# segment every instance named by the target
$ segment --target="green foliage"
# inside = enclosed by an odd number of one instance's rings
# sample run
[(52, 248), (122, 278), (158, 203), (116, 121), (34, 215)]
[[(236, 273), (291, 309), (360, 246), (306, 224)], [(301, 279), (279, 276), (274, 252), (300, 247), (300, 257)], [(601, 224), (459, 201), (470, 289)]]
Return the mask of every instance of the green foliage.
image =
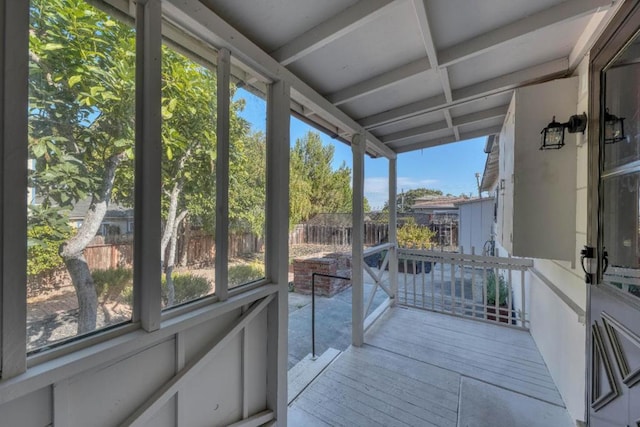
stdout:
[(61, 267), (64, 265), (63, 259), (59, 256), (59, 247), (70, 235), (69, 229), (57, 230), (48, 225), (35, 225), (29, 227), (27, 231), (28, 242), (27, 257), (27, 275), (33, 276), (45, 273)]
[(228, 272), (229, 287), (232, 287), (244, 284), (263, 278), (265, 275), (264, 265), (260, 263), (251, 263), (249, 264), (242, 264), (230, 266)]
[[(210, 290), (210, 282), (204, 277), (186, 273), (184, 274), (174, 274), (172, 278), (175, 290), (175, 299), (174, 304), (178, 304), (192, 300), (207, 295)], [(162, 298), (165, 304), (167, 304), (167, 290), (166, 279), (163, 275), (162, 282)]]
[[(352, 211), (351, 169), (343, 163), (337, 170), (333, 170), (332, 165), (335, 149), (332, 145), (323, 146), (319, 133), (309, 132), (302, 138), (298, 139), (291, 151), (290, 162), (290, 228), (297, 224), (305, 221), (314, 215), (320, 213), (348, 213)], [(370, 210), (368, 202), (365, 198), (365, 211)]]
[(436, 233), (427, 226), (422, 226), (417, 224), (413, 218), (409, 218), (406, 223), (397, 229), (397, 236), (398, 246), (404, 248), (422, 249), (428, 247), (431, 243)]
[[(128, 300), (128, 296), (131, 292), (133, 284), (133, 271), (129, 268), (117, 268), (113, 269), (100, 269), (92, 271), (91, 273), (98, 297), (104, 301), (113, 300), (122, 295)], [(125, 292), (126, 288), (130, 291)]]
[(488, 306), (495, 305), (496, 299), (496, 289), (500, 290), (499, 291), (499, 297), (498, 306), (506, 306), (507, 302), (508, 294), (508, 287), (503, 276), (501, 274), (497, 274), (492, 270), (488, 270), (486, 279), (487, 281), (486, 287), (487, 301)]
[[(30, 185), (36, 187), (44, 208), (55, 206), (71, 209), (74, 204), (99, 192), (103, 184), (107, 161), (114, 156), (129, 154), (128, 159), (132, 158), (134, 135), (135, 62), (135, 33), (132, 28), (116, 22), (82, 0), (32, 0), (31, 5), (31, 30), (29, 36), (30, 59), (29, 88), (29, 157), (35, 160), (35, 168), (30, 174)], [(115, 195), (131, 193), (131, 183), (128, 188), (115, 191)]]

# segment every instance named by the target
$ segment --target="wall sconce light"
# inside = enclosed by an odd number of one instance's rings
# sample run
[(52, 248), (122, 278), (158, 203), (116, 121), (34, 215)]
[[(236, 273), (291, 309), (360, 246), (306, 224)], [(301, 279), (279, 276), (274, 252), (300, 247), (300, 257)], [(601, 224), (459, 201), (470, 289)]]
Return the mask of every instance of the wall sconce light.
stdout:
[(608, 108), (606, 108), (604, 116), (604, 144), (612, 144), (626, 139), (624, 132), (624, 122), (625, 118), (620, 118), (612, 114), (610, 114)]
[(565, 128), (571, 133), (582, 132), (584, 133), (587, 123), (587, 118), (586, 113), (579, 115), (574, 115), (570, 117), (568, 122), (564, 123), (556, 122), (554, 115), (552, 121), (541, 132), (541, 143), (540, 150), (553, 149), (561, 149), (564, 145), (564, 132)]

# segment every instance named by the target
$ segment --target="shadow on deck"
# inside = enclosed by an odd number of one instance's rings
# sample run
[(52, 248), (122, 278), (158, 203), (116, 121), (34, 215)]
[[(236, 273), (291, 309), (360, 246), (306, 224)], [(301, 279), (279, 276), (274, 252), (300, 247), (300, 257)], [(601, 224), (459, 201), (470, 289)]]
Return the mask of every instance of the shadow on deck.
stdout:
[(530, 334), (524, 331), (426, 311), (394, 307), (385, 313), (366, 334), (365, 345), (360, 348), (350, 347), (333, 362), (289, 407), (289, 426), (488, 426), (567, 427), (575, 425), (571, 419)]

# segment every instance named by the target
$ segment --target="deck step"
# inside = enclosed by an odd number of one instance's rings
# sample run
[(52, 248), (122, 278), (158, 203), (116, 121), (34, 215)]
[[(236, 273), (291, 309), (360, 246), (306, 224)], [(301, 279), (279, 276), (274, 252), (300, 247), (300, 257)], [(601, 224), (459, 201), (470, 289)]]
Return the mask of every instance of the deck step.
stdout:
[(333, 348), (329, 348), (321, 355), (314, 360), (310, 353), (288, 371), (288, 404), (290, 404), (314, 379), (318, 377), (341, 352)]

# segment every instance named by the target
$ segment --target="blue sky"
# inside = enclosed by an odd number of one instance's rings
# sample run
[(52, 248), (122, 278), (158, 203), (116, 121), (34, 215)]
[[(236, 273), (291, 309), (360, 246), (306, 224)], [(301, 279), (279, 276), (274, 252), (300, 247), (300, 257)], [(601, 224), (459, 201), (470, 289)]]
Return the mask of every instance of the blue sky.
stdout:
[[(459, 195), (463, 193), (477, 195), (476, 172), (483, 173), (486, 156), (483, 150), (487, 138), (478, 138), (470, 140), (398, 155), (397, 167), (398, 181), (398, 192), (424, 187), (440, 190), (446, 194)], [(385, 158), (373, 159), (366, 156), (365, 165), (365, 195), (373, 209), (381, 209), (388, 197), (388, 162)], [(292, 116), (291, 123), (291, 145), (295, 143), (296, 139), (301, 138), (310, 130), (319, 133), (324, 144), (330, 144), (335, 146), (334, 168), (339, 167), (343, 161), (352, 168), (352, 156), (350, 147), (318, 131)], [(241, 97), (247, 100), (245, 109), (239, 114), (251, 123), (255, 130), (265, 130), (266, 118), (266, 104), (263, 100), (241, 89), (236, 92), (236, 99)]]

